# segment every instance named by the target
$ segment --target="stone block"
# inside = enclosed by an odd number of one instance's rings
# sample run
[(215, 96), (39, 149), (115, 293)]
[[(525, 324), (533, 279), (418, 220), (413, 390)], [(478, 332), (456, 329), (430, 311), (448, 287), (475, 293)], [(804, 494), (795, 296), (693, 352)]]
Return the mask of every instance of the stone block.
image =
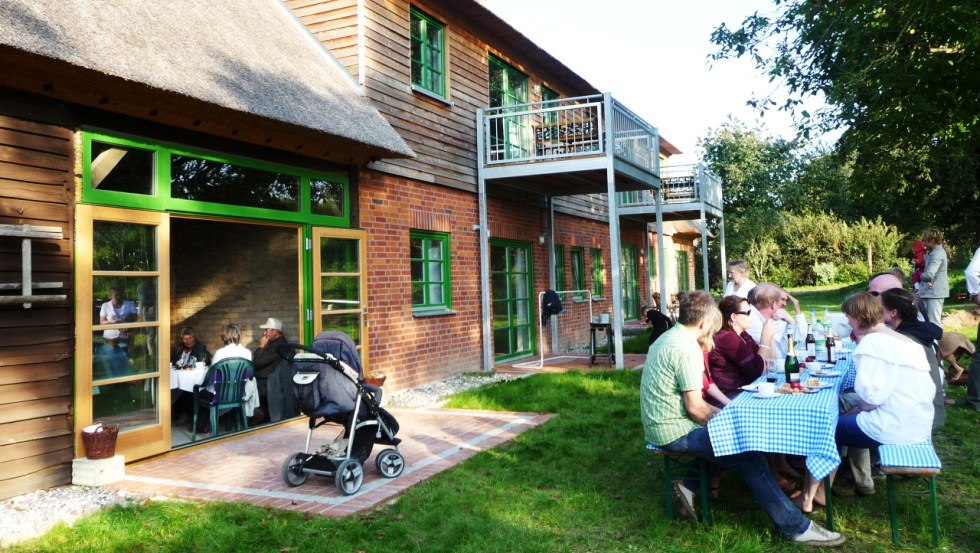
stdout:
[(120, 481), (125, 477), (125, 463), (123, 455), (116, 455), (110, 458), (94, 460), (86, 457), (74, 459), (72, 463), (72, 484), (82, 486), (101, 486)]

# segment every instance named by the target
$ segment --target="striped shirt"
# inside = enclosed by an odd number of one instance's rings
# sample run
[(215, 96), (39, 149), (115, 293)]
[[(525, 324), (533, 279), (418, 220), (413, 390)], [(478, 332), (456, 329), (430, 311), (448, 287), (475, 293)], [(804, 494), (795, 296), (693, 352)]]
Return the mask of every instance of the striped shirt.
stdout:
[(661, 446), (672, 442), (701, 427), (688, 416), (683, 394), (692, 390), (701, 390), (704, 368), (703, 352), (693, 333), (682, 325), (678, 324), (661, 336), (649, 349), (642, 376), (640, 393), (641, 415), (646, 440), (650, 443)]

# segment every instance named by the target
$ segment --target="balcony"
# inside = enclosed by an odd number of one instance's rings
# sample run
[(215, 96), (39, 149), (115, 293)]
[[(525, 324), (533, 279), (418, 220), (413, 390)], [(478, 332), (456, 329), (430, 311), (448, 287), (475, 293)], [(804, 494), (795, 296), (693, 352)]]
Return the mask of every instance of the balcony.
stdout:
[[(719, 178), (699, 164), (690, 165), (664, 166), (661, 171), (661, 177), (663, 193), (662, 218), (666, 221), (689, 220), (700, 220), (704, 209), (704, 215), (719, 218), (723, 216), (723, 203), (722, 184)], [(653, 222), (656, 218), (656, 207), (654, 191), (628, 191), (619, 193), (619, 213), (622, 217), (644, 222)]]
[(494, 185), (513, 188), (548, 196), (557, 196), (608, 192), (607, 169), (611, 166), (615, 172), (616, 191), (650, 190), (659, 184), (659, 135), (656, 129), (607, 94), (489, 108), (478, 110), (478, 161), (483, 180)]

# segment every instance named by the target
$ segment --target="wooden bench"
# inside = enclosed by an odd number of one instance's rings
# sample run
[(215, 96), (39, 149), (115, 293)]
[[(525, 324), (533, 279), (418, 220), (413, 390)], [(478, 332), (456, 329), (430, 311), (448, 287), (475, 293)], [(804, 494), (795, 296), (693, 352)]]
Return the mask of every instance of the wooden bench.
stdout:
[(898, 545), (898, 525), (897, 521), (894, 482), (900, 478), (924, 479), (927, 483), (929, 488), (933, 538), (933, 546), (939, 546), (938, 500), (936, 486), (936, 476), (941, 473), (941, 463), (932, 446), (931, 441), (905, 445), (881, 445), (879, 449), (883, 472), (886, 476), (886, 484), (893, 544)]
[(692, 454), (670, 452), (652, 444), (646, 443), (646, 449), (655, 455), (664, 457), (664, 486), (668, 518), (672, 520), (674, 516), (672, 485), (672, 474), (675, 469), (681, 468), (688, 469), (693, 467), (699, 474), (699, 492), (701, 499), (701, 522), (709, 523), (708, 471), (706, 462)]

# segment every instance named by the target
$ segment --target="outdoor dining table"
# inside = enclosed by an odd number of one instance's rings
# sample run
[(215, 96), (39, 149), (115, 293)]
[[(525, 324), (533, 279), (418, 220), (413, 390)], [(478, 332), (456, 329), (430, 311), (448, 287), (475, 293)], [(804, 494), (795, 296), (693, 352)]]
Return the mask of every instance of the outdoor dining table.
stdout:
[[(835, 439), (839, 408), (838, 400), (841, 390), (853, 385), (853, 366), (849, 353), (844, 353), (835, 365), (826, 369), (838, 376), (811, 375), (805, 370), (801, 376), (802, 383), (812, 376), (830, 385), (814, 393), (778, 394), (771, 398), (758, 398), (755, 392), (742, 392), (708, 422), (709, 434), (715, 456), (722, 456), (754, 451), (805, 456), (808, 470), (817, 479), (827, 478), (841, 461)], [(832, 511), (828, 488), (827, 499), (828, 527), (832, 527)], [(780, 372), (776, 377), (777, 389), (786, 379)], [(767, 377), (761, 376), (756, 383), (765, 381)]]

